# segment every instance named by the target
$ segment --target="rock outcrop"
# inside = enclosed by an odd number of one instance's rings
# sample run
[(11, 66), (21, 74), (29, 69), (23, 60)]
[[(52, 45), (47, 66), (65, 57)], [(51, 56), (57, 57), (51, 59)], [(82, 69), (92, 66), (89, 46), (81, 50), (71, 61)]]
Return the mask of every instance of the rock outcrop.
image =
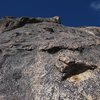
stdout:
[(47, 18), (32, 18), (24, 17), (20, 18), (10, 17), (5, 17), (1, 19), (0, 20), (0, 100), (100, 100), (100, 28), (98, 27), (82, 27), (76, 28), (72, 27), (68, 27), (60, 24), (61, 22), (59, 17)]
[(8, 17), (2, 17), (4, 18), (0, 19), (0, 32), (3, 32), (12, 30), (23, 26), (28, 23), (34, 23), (47, 22), (52, 22), (61, 24), (60, 17), (58, 16), (56, 16), (52, 18), (41, 18), (37, 17), (39, 18), (35, 18), (23, 17), (19, 18), (7, 16)]

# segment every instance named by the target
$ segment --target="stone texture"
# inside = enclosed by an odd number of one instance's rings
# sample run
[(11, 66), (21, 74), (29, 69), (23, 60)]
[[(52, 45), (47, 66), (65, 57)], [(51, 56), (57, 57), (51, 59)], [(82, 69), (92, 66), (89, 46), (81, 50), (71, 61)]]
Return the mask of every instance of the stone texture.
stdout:
[(59, 17), (47, 18), (31, 18), (25, 17), (19, 18), (9, 17), (5, 17), (1, 19), (0, 20), (0, 75), (0, 100), (100, 100), (100, 32), (100, 28), (98, 27), (80, 27), (76, 28), (72, 27), (68, 27), (60, 24), (60, 19)]
[[(36, 18), (22, 17), (20, 18), (7, 16), (5, 18), (4, 16), (1, 20), (0, 18), (0, 32), (3, 32), (15, 29), (23, 26), (28, 23), (34, 23), (47, 22), (52, 22), (61, 24), (61, 21), (59, 16), (56, 16), (52, 18), (38, 18), (40, 17)], [(50, 29), (49, 28), (49, 30), (50, 30)]]

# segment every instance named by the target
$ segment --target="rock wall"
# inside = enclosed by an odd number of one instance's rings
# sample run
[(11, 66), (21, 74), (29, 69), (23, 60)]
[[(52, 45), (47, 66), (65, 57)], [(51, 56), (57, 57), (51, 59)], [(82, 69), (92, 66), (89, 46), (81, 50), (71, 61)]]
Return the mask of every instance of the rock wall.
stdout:
[(59, 17), (47, 18), (31, 18), (25, 17), (19, 18), (9, 17), (5, 17), (1, 19), (0, 20), (0, 75), (0, 100), (100, 100), (100, 32), (100, 28), (98, 27), (82, 27), (76, 28), (72, 27), (68, 27), (60, 24), (61, 22)]

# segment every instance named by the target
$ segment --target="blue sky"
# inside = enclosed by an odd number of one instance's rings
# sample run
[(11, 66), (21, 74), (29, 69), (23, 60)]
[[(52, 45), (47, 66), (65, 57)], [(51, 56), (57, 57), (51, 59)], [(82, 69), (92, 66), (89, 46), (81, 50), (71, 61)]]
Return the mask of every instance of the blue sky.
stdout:
[(12, 16), (19, 17), (23, 16), (36, 17), (47, 17), (60, 16), (62, 21), (62, 24), (69, 26), (77, 27), (78, 26), (100, 26), (100, 0), (0, 0), (0, 17), (7, 16)]

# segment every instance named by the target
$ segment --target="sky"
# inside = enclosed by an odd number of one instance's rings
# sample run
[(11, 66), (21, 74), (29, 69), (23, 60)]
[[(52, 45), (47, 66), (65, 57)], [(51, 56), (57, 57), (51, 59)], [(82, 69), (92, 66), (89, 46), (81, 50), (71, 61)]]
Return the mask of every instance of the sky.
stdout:
[(96, 26), (100, 27), (100, 0), (0, 0), (0, 17), (9, 16), (20, 17), (24, 16), (33, 17), (43, 17), (43, 18), (56, 16), (60, 16), (62, 24), (63, 24), (67, 26), (77, 27), (82, 26)]

